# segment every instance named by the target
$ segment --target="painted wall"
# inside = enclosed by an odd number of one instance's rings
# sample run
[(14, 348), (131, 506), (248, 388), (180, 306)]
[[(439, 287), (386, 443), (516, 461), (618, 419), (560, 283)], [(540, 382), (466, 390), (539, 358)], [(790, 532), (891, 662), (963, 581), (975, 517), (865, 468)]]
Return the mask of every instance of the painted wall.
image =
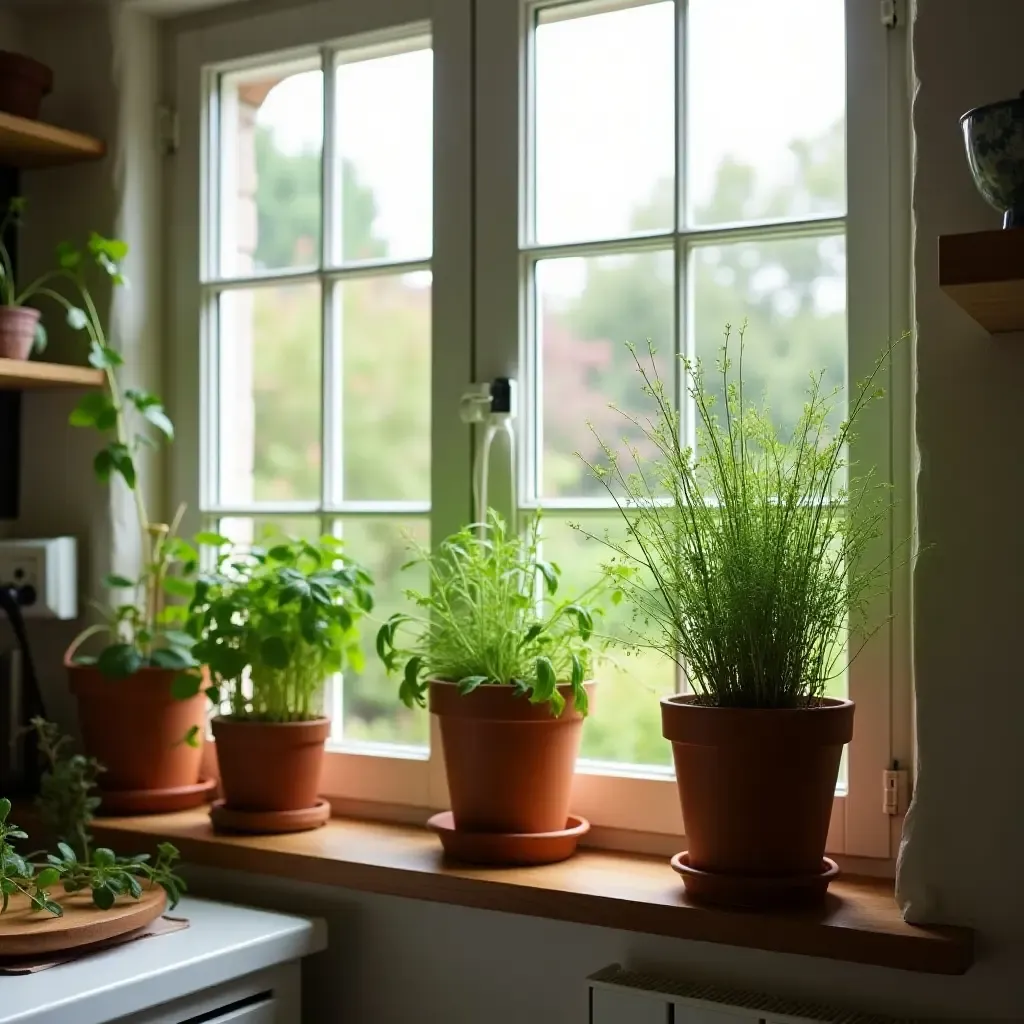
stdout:
[[(92, 229), (127, 240), (132, 248), (125, 269), (132, 286), (113, 295), (100, 281), (95, 297), (127, 358), (126, 384), (156, 390), (160, 379), (161, 253), (159, 228), (161, 171), (156, 120), (158, 62), (156, 22), (113, 3), (78, 3), (0, 11), (0, 33), (9, 20), (18, 27), (18, 48), (55, 68), (55, 92), (44, 101), (43, 115), (48, 121), (99, 136), (107, 142), (108, 156), (99, 162), (23, 174), (22, 190), (29, 203), (20, 245), (23, 274), (34, 275), (53, 266), (55, 245), (64, 239), (84, 241)], [(123, 487), (108, 488), (95, 482), (90, 465), (97, 446), (95, 432), (71, 429), (66, 420), (78, 397), (73, 393), (37, 393), (23, 396), (21, 516), (8, 532), (27, 538), (71, 534), (79, 539), (79, 568), (82, 600), (101, 596), (100, 580), (115, 568), (130, 574), (138, 559), (131, 498)], [(30, 628), (48, 714), (70, 727), (74, 719), (60, 656), (82, 623), (33, 623)], [(61, 311), (53, 305), (44, 309), (53, 359), (82, 363), (86, 356), (84, 335), (66, 329)], [(160, 465), (144, 478), (150, 505), (162, 504)]]
[[(925, 548), (916, 575), (915, 642), (918, 740), (922, 764), (901, 867), (900, 890), (912, 914), (974, 925), (980, 932), (979, 964), (963, 979), (933, 978), (628, 934), (347, 892), (328, 892), (207, 874), (195, 876), (200, 892), (328, 916), (333, 946), (308, 970), (308, 1020), (386, 1023), (413, 1020), (548, 1024), (584, 1021), (584, 975), (614, 961), (862, 1008), (965, 1020), (993, 1017), (1024, 1021), (1024, 888), (1015, 877), (1024, 859), (1024, 743), (1024, 681), (1017, 662), (1017, 616), (1024, 603), (1016, 441), (1024, 426), (1024, 349), (1019, 338), (990, 339), (937, 290), (936, 241), (939, 234), (996, 227), (998, 218), (975, 193), (964, 164), (956, 118), (970, 106), (1016, 94), (1021, 89), (1019, 44), (1024, 32), (1022, 0), (918, 0), (913, 51), (919, 83), (915, 101), (914, 241), (920, 541)], [(128, 343), (147, 353), (141, 372), (156, 375), (160, 360), (153, 315), (159, 275), (158, 233), (152, 230), (158, 182), (147, 102), (133, 88), (151, 89), (151, 26), (78, 12), (59, 34), (23, 16), (30, 51), (56, 62), (61, 84), (49, 113), (122, 142), (118, 159), (83, 170), (45, 172), (33, 178), (30, 196), (57, 231), (45, 244), (70, 231), (110, 222), (133, 235), (147, 292), (130, 318)], [(24, 532), (76, 532), (87, 542), (92, 577), (110, 557), (109, 524), (120, 511), (88, 478), (85, 443), (60, 427), (64, 399), (40, 398), (26, 417), (26, 452), (42, 453), (26, 468)], [(42, 639), (53, 686), (59, 688), (58, 646)]]

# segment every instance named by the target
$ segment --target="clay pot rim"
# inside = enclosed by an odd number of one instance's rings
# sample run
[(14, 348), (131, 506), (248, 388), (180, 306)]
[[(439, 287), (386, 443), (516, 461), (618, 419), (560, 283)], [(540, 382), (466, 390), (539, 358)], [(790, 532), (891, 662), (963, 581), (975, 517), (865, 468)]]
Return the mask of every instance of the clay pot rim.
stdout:
[(218, 715), (212, 717), (212, 723), (227, 723), (231, 726), (255, 726), (279, 728), (306, 728), (323, 725), (330, 726), (331, 720), (326, 716), (318, 716), (317, 718), (284, 722), (277, 722), (259, 719), (247, 718), (231, 715)]
[(5, 71), (11, 76), (26, 78), (40, 86), (44, 95), (48, 94), (52, 91), (54, 78), (53, 69), (44, 63), (28, 55), (16, 51), (0, 50), (0, 75)]
[[(457, 683), (450, 680), (432, 679), (428, 681), (428, 708), (431, 714), (446, 718), (467, 718), (483, 721), (499, 721), (509, 724), (561, 723), (585, 717), (576, 709), (573, 699), (574, 689), (572, 683), (558, 683), (556, 689), (567, 702), (561, 716), (552, 715), (548, 703), (533, 704), (510, 684), (484, 684), (467, 694), (459, 693)], [(591, 700), (597, 685), (596, 680), (585, 680), (582, 684)]]
[(31, 306), (3, 304), (0, 307), (0, 315), (9, 314), (19, 317), (27, 316), (27, 318), (37, 322), (41, 317), (41, 311)]
[(820, 745), (844, 744), (852, 739), (855, 703), (845, 698), (822, 698), (822, 703), (814, 707), (792, 708), (736, 708), (699, 704), (700, 695), (686, 694), (667, 697), (661, 699), (663, 737), (673, 742), (712, 746), (743, 744), (753, 741), (792, 742)]

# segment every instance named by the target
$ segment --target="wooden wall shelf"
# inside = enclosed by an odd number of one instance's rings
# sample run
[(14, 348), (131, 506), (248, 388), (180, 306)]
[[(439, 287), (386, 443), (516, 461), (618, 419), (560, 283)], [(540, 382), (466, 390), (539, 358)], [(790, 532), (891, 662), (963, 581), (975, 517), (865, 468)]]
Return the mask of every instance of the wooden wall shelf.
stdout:
[(939, 240), (939, 286), (980, 324), (991, 333), (1024, 331), (1024, 228), (942, 236)]
[(102, 141), (87, 135), (39, 122), (0, 112), (0, 164), (25, 169), (35, 169), (99, 159), (105, 155), (105, 146)]
[(101, 370), (84, 367), (37, 361), (25, 361), (0, 358), (0, 391), (20, 391), (71, 388), (99, 388), (105, 384), (104, 375)]

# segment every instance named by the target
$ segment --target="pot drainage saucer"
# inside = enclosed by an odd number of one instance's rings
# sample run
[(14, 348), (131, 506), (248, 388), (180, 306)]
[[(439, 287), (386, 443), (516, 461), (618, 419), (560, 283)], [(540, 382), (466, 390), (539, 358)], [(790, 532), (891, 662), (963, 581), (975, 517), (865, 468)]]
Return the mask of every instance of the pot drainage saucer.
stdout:
[(511, 834), (460, 830), (456, 828), (453, 812), (447, 811), (434, 815), (427, 823), (427, 827), (438, 834), (445, 854), (455, 860), (472, 864), (500, 866), (527, 866), (553, 863), (567, 859), (574, 854), (579, 839), (589, 831), (590, 825), (586, 818), (570, 814), (564, 830), (542, 833), (527, 833)]
[(682, 877), (688, 897), (697, 902), (742, 909), (754, 909), (794, 907), (812, 905), (823, 900), (830, 881), (837, 876), (839, 869), (834, 860), (823, 857), (821, 871), (813, 874), (792, 876), (748, 876), (700, 871), (690, 866), (688, 852), (684, 851), (672, 857), (671, 866)]
[(330, 819), (331, 809), (329, 802), (321, 798), (313, 807), (284, 811), (255, 811), (232, 809), (221, 799), (211, 805), (210, 818), (216, 830), (257, 834), (276, 834), (313, 830), (323, 825)]
[(217, 784), (216, 779), (205, 779), (192, 785), (162, 789), (118, 790), (100, 790), (99, 795), (102, 801), (96, 813), (100, 816), (122, 816), (171, 813), (196, 807), (206, 803), (215, 791)]

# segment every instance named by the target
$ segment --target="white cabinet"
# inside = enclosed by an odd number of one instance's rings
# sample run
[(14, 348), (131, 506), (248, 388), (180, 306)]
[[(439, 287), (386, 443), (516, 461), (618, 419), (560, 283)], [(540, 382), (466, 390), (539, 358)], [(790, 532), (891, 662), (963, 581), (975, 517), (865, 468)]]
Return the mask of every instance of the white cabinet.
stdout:
[(202, 900), (185, 899), (174, 915), (189, 918), (190, 928), (172, 934), (144, 939), (35, 974), (0, 979), (0, 1024), (255, 1024), (298, 1024), (301, 1019), (300, 960), (327, 947), (324, 922)]

